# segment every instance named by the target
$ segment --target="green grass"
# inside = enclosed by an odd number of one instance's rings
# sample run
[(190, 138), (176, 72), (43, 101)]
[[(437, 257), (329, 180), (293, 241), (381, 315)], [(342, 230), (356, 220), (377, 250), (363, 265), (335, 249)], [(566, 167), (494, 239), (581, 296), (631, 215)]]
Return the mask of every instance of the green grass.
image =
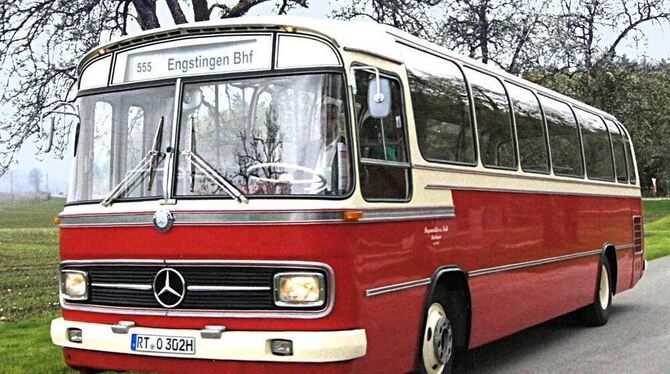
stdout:
[(62, 350), (51, 343), (49, 328), (50, 320), (57, 315), (53, 314), (47, 318), (31, 318), (20, 322), (8, 324), (0, 324), (0, 373), (69, 373), (74, 372), (65, 365), (62, 354)]
[(0, 203), (0, 229), (15, 228), (43, 228), (52, 227), (53, 218), (62, 210), (65, 200), (62, 198), (54, 198), (46, 201), (38, 201), (27, 199), (20, 200), (14, 203), (6, 202)]
[(64, 198), (38, 202), (22, 200), (15, 203), (0, 203), (0, 373), (62, 373), (71, 372), (64, 363), (61, 349), (51, 343), (49, 333), (50, 320), (59, 316), (57, 267), (59, 262), (58, 241), (58, 230), (52, 223), (52, 218), (62, 210)]
[(670, 255), (670, 200), (647, 200), (643, 202), (643, 207), (645, 238), (645, 259), (650, 260)]
[(645, 223), (650, 223), (657, 220), (670, 215), (670, 200), (644, 200), (643, 203), (643, 207), (644, 219)]

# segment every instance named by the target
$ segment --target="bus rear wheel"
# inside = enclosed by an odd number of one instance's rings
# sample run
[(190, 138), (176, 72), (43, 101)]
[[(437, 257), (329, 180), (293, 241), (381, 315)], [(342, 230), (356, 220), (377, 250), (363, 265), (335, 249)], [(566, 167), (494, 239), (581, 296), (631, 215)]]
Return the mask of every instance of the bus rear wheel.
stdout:
[(603, 257), (601, 261), (595, 298), (593, 303), (582, 310), (582, 317), (586, 325), (591, 326), (604, 326), (608, 321), (613, 295), (611, 275), (610, 265), (607, 257)]
[(455, 349), (453, 324), (444, 306), (440, 301), (434, 301), (432, 300), (427, 312), (421, 347), (421, 353), (420, 372), (430, 374), (452, 373), (453, 367)]

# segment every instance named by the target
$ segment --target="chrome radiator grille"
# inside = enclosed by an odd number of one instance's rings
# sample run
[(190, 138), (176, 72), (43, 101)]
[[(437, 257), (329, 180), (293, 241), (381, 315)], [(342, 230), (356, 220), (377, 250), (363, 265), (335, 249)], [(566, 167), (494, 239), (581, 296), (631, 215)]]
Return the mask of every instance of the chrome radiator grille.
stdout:
[[(87, 300), (66, 302), (72, 305), (93, 305), (107, 307), (120, 307), (150, 309), (168, 309), (158, 301), (157, 294), (164, 283), (156, 283), (158, 273), (165, 269), (174, 269), (172, 283), (181, 283), (183, 278), (183, 297), (177, 305), (168, 308), (179, 310), (193, 310), (242, 311), (258, 310), (263, 311), (279, 311), (292, 308), (281, 307), (274, 304), (273, 278), (275, 274), (282, 272), (316, 271), (321, 273), (328, 279), (326, 271), (320, 268), (224, 265), (124, 265), (64, 265), (62, 270), (78, 270), (88, 273), (89, 293)], [(321, 310), (325, 307), (317, 307), (310, 310)], [(174, 278), (178, 272), (181, 278)]]

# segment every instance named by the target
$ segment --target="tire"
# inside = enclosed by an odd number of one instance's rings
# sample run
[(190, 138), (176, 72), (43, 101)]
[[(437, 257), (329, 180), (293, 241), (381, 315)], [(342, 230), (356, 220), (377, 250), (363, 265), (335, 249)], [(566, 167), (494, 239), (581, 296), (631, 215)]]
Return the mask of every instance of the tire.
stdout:
[(450, 299), (446, 293), (436, 290), (429, 301), (419, 347), (419, 373), (426, 374), (450, 374), (454, 373), (454, 362), (458, 351), (455, 336), (455, 306), (447, 301)]
[(609, 261), (603, 256), (600, 266), (600, 270), (598, 276), (597, 289), (596, 287), (594, 302), (582, 310), (582, 319), (587, 326), (604, 326), (608, 321), (613, 297), (611, 273)]

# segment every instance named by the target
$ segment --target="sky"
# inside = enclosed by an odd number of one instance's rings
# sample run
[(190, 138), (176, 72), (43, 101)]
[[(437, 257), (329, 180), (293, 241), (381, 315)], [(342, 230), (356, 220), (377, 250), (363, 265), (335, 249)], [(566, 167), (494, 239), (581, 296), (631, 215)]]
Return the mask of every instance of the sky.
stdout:
[[(49, 185), (49, 191), (53, 193), (65, 193), (68, 179), (71, 161), (71, 151), (67, 152), (60, 161), (49, 155), (35, 156), (35, 148), (30, 140), (24, 146), (17, 156), (18, 164), (11, 168), (12, 172), (0, 178), (0, 193), (10, 192), (10, 183), (15, 191), (30, 191), (32, 188), (28, 182), (28, 174), (31, 169), (36, 168), (40, 169), (44, 175), (48, 175)], [(648, 24), (641, 29), (645, 37), (643, 42), (638, 45), (630, 42), (621, 47), (618, 53), (627, 55), (631, 59), (645, 58), (655, 60), (670, 59), (670, 45), (667, 41), (670, 34), (670, 30), (667, 26), (656, 24)], [(306, 9), (294, 9), (290, 15), (322, 18), (326, 18), (335, 8), (330, 2), (322, 1), (310, 1), (310, 7)], [(250, 15), (265, 15), (274, 14), (275, 2), (271, 1), (252, 8)], [(172, 24), (172, 20), (166, 7), (164, 1), (158, 1), (158, 8), (159, 18), (163, 27)], [(6, 106), (0, 106), (0, 115), (10, 109)], [(140, 31), (138, 27), (129, 30), (130, 34)], [(0, 76), (0, 81), (4, 78)]]

